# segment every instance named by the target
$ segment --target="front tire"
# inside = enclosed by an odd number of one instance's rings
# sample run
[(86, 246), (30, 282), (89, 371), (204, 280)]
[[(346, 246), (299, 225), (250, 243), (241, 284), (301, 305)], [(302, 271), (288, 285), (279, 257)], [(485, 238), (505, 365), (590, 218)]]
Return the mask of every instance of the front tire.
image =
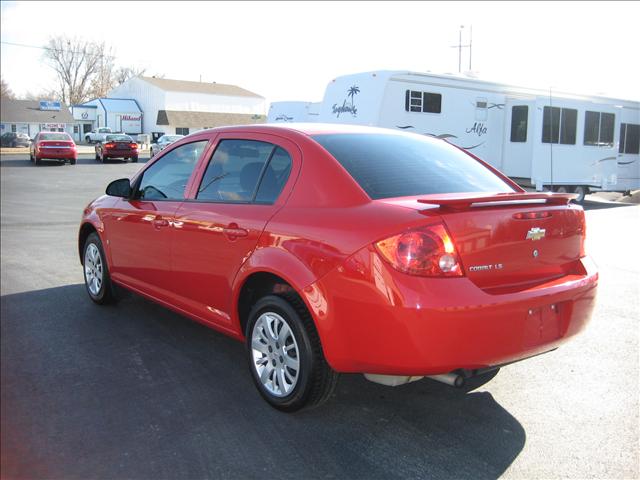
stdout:
[(115, 300), (114, 290), (111, 282), (108, 268), (101, 240), (96, 232), (89, 234), (83, 249), (83, 269), (85, 282), (85, 286), (91, 300), (98, 304), (104, 304), (113, 303)]
[(287, 412), (318, 406), (326, 401), (334, 390), (337, 382), (338, 374), (332, 370), (325, 360), (317, 331), (310, 315), (303, 302), (294, 293), (282, 297), (274, 295), (263, 297), (252, 308), (246, 330), (246, 343), (248, 359), (253, 380), (260, 394), (274, 408)]

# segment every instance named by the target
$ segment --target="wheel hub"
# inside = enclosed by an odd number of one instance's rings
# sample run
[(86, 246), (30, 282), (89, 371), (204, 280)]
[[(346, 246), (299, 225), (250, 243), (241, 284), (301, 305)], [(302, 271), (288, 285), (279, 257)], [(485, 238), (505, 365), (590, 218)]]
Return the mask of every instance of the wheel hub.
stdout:
[(253, 367), (263, 387), (271, 394), (277, 397), (283, 397), (291, 393), (297, 383), (300, 371), (299, 352), (297, 342), (290, 327), (283, 317), (273, 312), (266, 312), (259, 317), (254, 325), (251, 337), (251, 344), (253, 363)]
[(99, 295), (103, 280), (103, 266), (100, 252), (95, 244), (91, 243), (87, 248), (85, 252), (84, 262), (85, 276), (85, 282), (91, 294), (95, 296)]

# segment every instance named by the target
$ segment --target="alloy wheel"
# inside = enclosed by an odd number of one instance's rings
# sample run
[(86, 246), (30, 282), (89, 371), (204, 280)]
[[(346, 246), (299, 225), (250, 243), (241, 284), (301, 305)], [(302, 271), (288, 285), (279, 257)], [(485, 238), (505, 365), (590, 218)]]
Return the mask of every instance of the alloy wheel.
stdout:
[(251, 344), (253, 363), (253, 367), (262, 386), (272, 395), (278, 397), (284, 397), (290, 394), (297, 384), (300, 374), (300, 361), (298, 344), (292, 330), (283, 317), (273, 312), (265, 312), (258, 318), (253, 327), (251, 338)]
[(93, 296), (98, 296), (102, 287), (103, 279), (103, 264), (100, 252), (96, 245), (94, 243), (90, 243), (85, 252), (84, 262), (85, 276), (85, 281), (89, 291)]

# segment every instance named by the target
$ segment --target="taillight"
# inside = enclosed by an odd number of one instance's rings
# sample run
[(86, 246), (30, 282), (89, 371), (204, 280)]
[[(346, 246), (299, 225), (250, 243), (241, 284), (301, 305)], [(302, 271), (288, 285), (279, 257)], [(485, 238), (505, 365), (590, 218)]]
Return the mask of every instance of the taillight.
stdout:
[(108, 149), (115, 148), (115, 144), (113, 143), (107, 143), (103, 146)]
[(389, 262), (393, 267), (402, 272), (414, 275), (434, 277), (456, 277), (463, 276), (462, 266), (451, 238), (443, 224), (434, 224), (405, 232), (375, 243), (376, 248), (385, 260)]
[(131, 143), (130, 146), (130, 148), (135, 149), (139, 148), (138, 147), (138, 144), (136, 143)]

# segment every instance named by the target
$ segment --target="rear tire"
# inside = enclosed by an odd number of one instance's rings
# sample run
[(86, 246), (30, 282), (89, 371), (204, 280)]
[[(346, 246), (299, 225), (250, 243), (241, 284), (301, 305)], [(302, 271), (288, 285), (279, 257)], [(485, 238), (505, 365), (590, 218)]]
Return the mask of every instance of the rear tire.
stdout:
[(283, 296), (269, 295), (262, 298), (252, 308), (246, 328), (246, 339), (247, 355), (253, 380), (260, 394), (273, 407), (284, 412), (293, 412), (305, 408), (312, 408), (320, 405), (326, 401), (334, 390), (339, 375), (331, 369), (324, 357), (319, 337), (312, 319), (302, 300), (295, 293)]
[(71, 159), (70, 161), (70, 165), (76, 165), (77, 161), (76, 159)]
[(35, 163), (37, 166), (41, 165), (42, 160), (37, 157), (37, 156), (35, 157), (34, 158)]
[(133, 163), (137, 163), (138, 161), (138, 156), (134, 156), (136, 157), (131, 157), (131, 162)]
[(578, 194), (578, 196), (575, 200), (575, 202), (581, 204), (584, 202), (585, 198), (589, 193), (589, 188), (586, 186), (576, 186), (574, 192), (574, 193)]
[(101, 240), (96, 232), (89, 234), (83, 249), (83, 270), (85, 282), (85, 286), (91, 300), (98, 304), (104, 304), (113, 303), (116, 299), (114, 293), (114, 288), (111, 281)]

